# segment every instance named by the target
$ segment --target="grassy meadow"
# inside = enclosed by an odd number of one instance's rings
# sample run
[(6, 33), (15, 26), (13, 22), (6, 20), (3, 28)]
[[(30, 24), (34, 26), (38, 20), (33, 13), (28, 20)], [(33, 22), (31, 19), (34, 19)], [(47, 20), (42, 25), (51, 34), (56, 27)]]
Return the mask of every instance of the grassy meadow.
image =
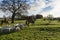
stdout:
[[(60, 22), (56, 20), (52, 21), (51, 22), (48, 26), (47, 23), (50, 21), (46, 20), (44, 21), (41, 19), (37, 19), (34, 25), (30, 24), (29, 28), (27, 25), (23, 30), (21, 30), (16, 32), (10, 33), (4, 33), (0, 34), (0, 40), (60, 40)], [(20, 23), (21, 22), (25, 24), (25, 20), (16, 20), (14, 24)], [(2, 27), (6, 26), (6, 24), (2, 24), (4, 25), (0, 25)], [(11, 25), (12, 27), (13, 23), (12, 25), (9, 21), (9, 25)]]

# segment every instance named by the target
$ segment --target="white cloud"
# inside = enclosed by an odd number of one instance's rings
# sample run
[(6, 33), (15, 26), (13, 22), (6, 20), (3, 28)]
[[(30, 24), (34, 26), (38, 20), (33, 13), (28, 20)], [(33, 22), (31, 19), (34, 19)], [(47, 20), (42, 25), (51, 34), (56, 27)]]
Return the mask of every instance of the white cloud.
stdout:
[[(49, 12), (54, 15), (56, 17), (60, 17), (60, 0), (55, 0), (54, 5), (54, 9)], [(53, 5), (52, 4), (52, 6), (53, 6)]]
[[(51, 14), (55, 17), (60, 17), (60, 0), (51, 0), (54, 1), (48, 4), (45, 4), (45, 0), (39, 0), (35, 2), (38, 4), (30, 4), (32, 5), (30, 10), (29, 11), (30, 15), (32, 13), (33, 14), (37, 14), (43, 10), (41, 9), (49, 6), (53, 7), (53, 9), (49, 11), (45, 12), (44, 11), (41, 13), (39, 13), (45, 16), (49, 15), (50, 14)], [(46, 2), (47, 2), (47, 1), (46, 0)]]
[(29, 13), (35, 14), (39, 12), (39, 9), (41, 12), (42, 9), (41, 8), (45, 7), (45, 2), (44, 4), (43, 0), (39, 0), (37, 1), (36, 2), (36, 3), (31, 4), (31, 9), (30, 7)]
[(0, 17), (3, 17), (4, 13), (0, 10)]
[[(27, 11), (31, 14), (29, 15), (35, 14), (39, 14), (39, 13), (43, 15), (43, 16), (47, 16), (47, 15), (51, 14), (55, 17), (60, 17), (60, 0), (51, 0), (54, 1), (48, 4), (45, 4), (45, 0), (39, 0), (37, 1), (35, 2), (37, 3), (32, 3), (31, 6), (30, 10)], [(54, 8), (52, 10), (45, 12), (43, 10), (42, 14), (41, 12), (43, 9), (44, 8), (49, 6), (52, 6)], [(5, 13), (0, 11), (1, 17), (3, 17), (1, 16)], [(46, 2), (47, 2), (47, 1), (46, 0)]]
[(46, 4), (45, 5), (45, 0), (40, 0), (36, 1), (36, 3), (31, 4), (31, 7), (29, 11), (30, 15), (31, 13), (34, 14), (39, 14), (43, 9), (44, 8), (49, 6), (53, 4), (52, 3)]
[(0, 10), (0, 18), (3, 18), (4, 14), (6, 18), (7, 17), (12, 15), (13, 14), (9, 11), (3, 12), (5, 11)]
[(53, 8), (54, 9), (46, 12), (40, 13), (45, 16), (46, 16), (50, 14), (51, 14), (55, 17), (60, 17), (60, 0), (54, 0), (54, 1), (51, 6), (55, 7)]

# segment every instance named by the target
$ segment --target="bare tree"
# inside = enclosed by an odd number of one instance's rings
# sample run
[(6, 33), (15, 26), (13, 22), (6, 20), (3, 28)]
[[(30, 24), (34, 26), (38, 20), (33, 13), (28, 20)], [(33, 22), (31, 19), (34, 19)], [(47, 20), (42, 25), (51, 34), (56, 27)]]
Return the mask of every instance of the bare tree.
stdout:
[(12, 23), (14, 23), (14, 19), (16, 14), (18, 13), (22, 14), (20, 13), (27, 12), (27, 9), (29, 9), (29, 6), (26, 2), (28, 1), (24, 0), (3, 0), (1, 4), (1, 9), (5, 11), (8, 10), (12, 13), (12, 19), (11, 17)]
[(48, 20), (53, 20), (53, 15), (50, 14), (47, 16)]
[(49, 14), (47, 17), (47, 18), (49, 21), (50, 24), (53, 19), (53, 15)]

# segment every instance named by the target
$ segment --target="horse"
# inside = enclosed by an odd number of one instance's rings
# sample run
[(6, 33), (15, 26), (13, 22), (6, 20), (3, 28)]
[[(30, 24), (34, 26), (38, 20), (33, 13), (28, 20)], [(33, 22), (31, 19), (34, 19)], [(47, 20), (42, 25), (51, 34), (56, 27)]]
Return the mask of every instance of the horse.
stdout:
[(26, 19), (26, 25), (30, 26), (29, 25), (30, 23), (34, 24), (36, 20), (37, 19), (33, 16), (27, 16)]
[(8, 23), (9, 18), (7, 16), (5, 19), (4, 17), (2, 21), (1, 19), (1, 25), (4, 23), (8, 24), (9, 22)]

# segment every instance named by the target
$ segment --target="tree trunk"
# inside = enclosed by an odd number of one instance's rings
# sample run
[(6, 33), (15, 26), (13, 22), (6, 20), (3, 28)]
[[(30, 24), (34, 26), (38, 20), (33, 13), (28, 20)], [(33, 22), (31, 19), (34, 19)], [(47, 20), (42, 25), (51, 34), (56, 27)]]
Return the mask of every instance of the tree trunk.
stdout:
[(14, 23), (15, 13), (15, 11), (12, 15), (11, 21), (13, 22), (10, 23)]

